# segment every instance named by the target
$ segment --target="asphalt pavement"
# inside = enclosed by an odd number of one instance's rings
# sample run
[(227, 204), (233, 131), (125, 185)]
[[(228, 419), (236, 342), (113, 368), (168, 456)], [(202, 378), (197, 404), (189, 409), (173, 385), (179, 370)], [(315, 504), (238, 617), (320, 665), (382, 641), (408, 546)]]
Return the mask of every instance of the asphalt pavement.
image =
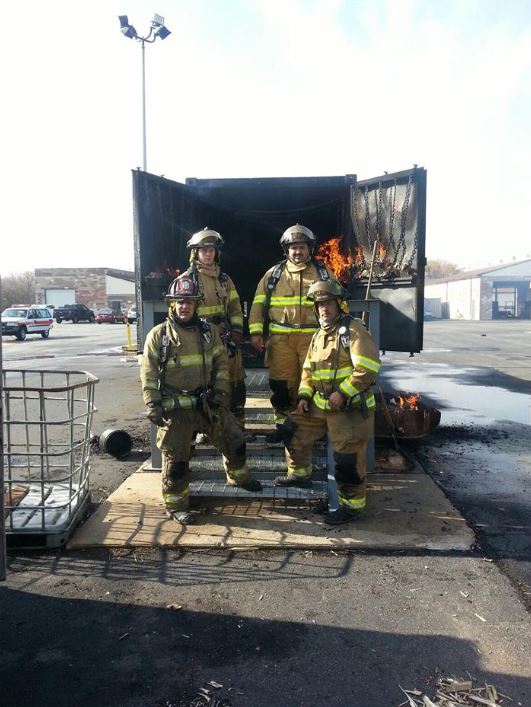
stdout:
[[(419, 391), (442, 408), (441, 429), (414, 449), (427, 469), (467, 519), (477, 536), (477, 549), (467, 553), (212, 552), (116, 551), (10, 553), (8, 581), (1, 588), (0, 701), (9, 707), (91, 705), (182, 707), (208, 704), (197, 695), (201, 687), (232, 707), (351, 705), (383, 707), (404, 703), (402, 688), (416, 688), (433, 697), (438, 676), (452, 674), (493, 683), (517, 705), (531, 705), (528, 582), (517, 570), (529, 565), (529, 425), (518, 396), (528, 396), (530, 322), (428, 322), (425, 331), (425, 352), (411, 359), (405, 354), (385, 354), (383, 385)], [(4, 367), (82, 369), (98, 376), (94, 433), (116, 425), (132, 431), (136, 443), (131, 459), (119, 461), (97, 452), (92, 458), (92, 490), (97, 501), (113, 491), (147, 454), (147, 426), (140, 397), (137, 363), (120, 354), (126, 328), (120, 325), (61, 324), (53, 329), (49, 340), (4, 341)], [(510, 396), (500, 414), (499, 396)], [(457, 401), (454, 386), (464, 393)]]

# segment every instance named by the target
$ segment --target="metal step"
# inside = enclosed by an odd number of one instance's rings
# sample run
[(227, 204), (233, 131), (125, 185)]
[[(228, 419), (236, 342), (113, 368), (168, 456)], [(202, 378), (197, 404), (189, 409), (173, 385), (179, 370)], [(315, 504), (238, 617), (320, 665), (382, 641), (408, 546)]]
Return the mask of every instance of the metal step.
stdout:
[[(283, 456), (263, 455), (259, 456), (249, 458), (249, 467), (253, 473), (267, 472), (277, 474), (286, 474), (286, 463)], [(214, 456), (202, 456), (198, 458), (192, 458), (189, 465), (192, 473), (215, 472), (224, 473), (222, 459), (220, 455)], [(314, 456), (312, 460), (313, 467), (317, 471), (324, 470), (326, 464), (326, 460), (325, 456)]]
[(317, 501), (327, 498), (327, 483), (323, 481), (313, 481), (312, 488), (304, 489), (293, 487), (277, 487), (269, 480), (262, 481), (263, 492), (257, 493), (247, 491), (238, 487), (227, 485), (224, 481), (204, 480), (195, 480), (190, 483), (190, 493), (192, 497), (205, 497), (249, 499), (267, 499)]

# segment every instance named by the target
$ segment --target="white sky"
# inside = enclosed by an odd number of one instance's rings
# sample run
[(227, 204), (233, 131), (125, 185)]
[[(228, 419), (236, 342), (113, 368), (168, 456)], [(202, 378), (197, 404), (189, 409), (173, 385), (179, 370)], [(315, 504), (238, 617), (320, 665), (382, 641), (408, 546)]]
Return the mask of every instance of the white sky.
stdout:
[(3, 5), (0, 55), (3, 77), (2, 145), (3, 179), (1, 219), (0, 275), (43, 267), (100, 267), (133, 268), (131, 169), (141, 165), (140, 45), (121, 36), (117, 14), (127, 14), (139, 33), (147, 30), (153, 11), (164, 16), (172, 35), (146, 48), (148, 97), (148, 171), (180, 181), (187, 177), (309, 176), (355, 173), (362, 179), (420, 164), (428, 169), (427, 255), (471, 266), (507, 261), (531, 254), (531, 4), (525, 0), (194, 0), (91, 0), (37, 0)]

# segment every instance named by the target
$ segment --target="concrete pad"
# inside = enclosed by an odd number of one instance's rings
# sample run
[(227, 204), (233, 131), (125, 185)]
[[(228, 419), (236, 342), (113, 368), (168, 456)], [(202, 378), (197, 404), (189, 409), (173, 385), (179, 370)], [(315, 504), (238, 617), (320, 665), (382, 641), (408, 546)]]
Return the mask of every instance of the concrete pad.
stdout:
[(474, 541), (473, 533), (432, 480), (424, 473), (400, 474), (373, 474), (370, 478), (366, 516), (360, 521), (338, 528), (327, 528), (321, 516), (306, 509), (256, 501), (227, 501), (198, 516), (197, 524), (183, 528), (166, 518), (161, 499), (160, 474), (139, 470), (126, 480), (77, 531), (67, 545), (71, 549), (106, 546), (124, 547), (238, 548), (243, 549), (259, 548), (323, 549), (389, 549), (468, 550)]

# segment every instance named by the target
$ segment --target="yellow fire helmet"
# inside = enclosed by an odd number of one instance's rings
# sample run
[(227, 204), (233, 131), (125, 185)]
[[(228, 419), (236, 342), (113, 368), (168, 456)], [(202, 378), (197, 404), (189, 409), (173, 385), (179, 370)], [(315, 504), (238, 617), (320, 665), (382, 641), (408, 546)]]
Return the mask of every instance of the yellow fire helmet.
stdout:
[(280, 245), (286, 253), (288, 246), (297, 243), (307, 243), (311, 252), (316, 244), (316, 238), (313, 232), (308, 228), (300, 224), (296, 224), (291, 226), (285, 230), (280, 240)]
[(313, 283), (308, 290), (307, 299), (315, 303), (335, 299), (343, 302), (347, 297), (347, 292), (337, 280), (331, 279), (326, 281), (320, 280)]
[(221, 235), (216, 231), (207, 227), (206, 227), (201, 230), (193, 234), (187, 243), (187, 249), (190, 249), (204, 247), (212, 247), (219, 249), (224, 245), (224, 241)]

